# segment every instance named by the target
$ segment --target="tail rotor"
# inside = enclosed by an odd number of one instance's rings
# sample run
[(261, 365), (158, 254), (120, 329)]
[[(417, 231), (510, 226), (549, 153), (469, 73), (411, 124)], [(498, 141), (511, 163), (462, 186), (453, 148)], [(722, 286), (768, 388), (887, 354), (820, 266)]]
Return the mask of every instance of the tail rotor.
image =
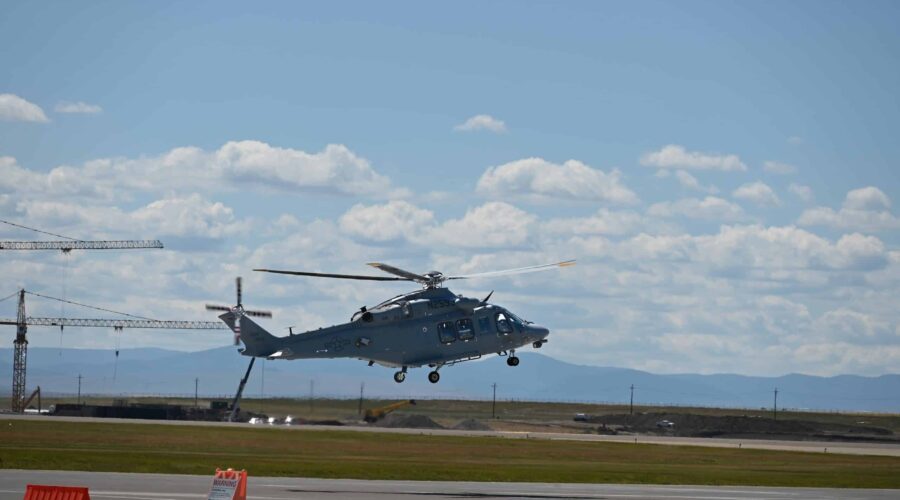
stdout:
[(235, 280), (236, 298), (236, 305), (231, 307), (227, 306), (211, 304), (206, 304), (206, 310), (215, 311), (231, 312), (235, 314), (235, 324), (236, 328), (234, 334), (234, 346), (240, 345), (240, 317), (245, 315), (255, 317), (271, 318), (273, 314), (269, 311), (261, 310), (250, 310), (244, 309), (242, 302), (242, 279), (239, 275)]

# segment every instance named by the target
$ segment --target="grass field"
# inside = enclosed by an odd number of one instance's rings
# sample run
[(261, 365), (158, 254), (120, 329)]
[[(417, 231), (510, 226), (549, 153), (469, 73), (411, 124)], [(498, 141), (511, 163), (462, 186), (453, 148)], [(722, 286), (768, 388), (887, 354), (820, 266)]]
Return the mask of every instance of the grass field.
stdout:
[(900, 458), (714, 448), (511, 439), (495, 437), (454, 437), (330, 431), (305, 431), (280, 428), (224, 427), (66, 422), (49, 420), (3, 421), (0, 427), (0, 468), (206, 474), (218, 467), (246, 468), (252, 475), (376, 479), (563, 482), (796, 486), (813, 487), (900, 488)]

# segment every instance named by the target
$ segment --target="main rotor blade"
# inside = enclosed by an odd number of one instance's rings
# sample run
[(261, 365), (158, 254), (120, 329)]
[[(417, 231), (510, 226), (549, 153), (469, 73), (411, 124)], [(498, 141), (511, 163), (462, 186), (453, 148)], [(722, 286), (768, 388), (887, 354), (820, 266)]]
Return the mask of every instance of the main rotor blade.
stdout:
[(216, 305), (206, 304), (206, 310), (217, 311), (224, 311), (228, 312), (232, 309), (229, 307)]
[(273, 314), (269, 311), (243, 310), (243, 314), (250, 316), (257, 317), (271, 318)]
[(405, 278), (412, 281), (423, 282), (430, 281), (427, 277), (401, 269), (390, 265), (379, 263), (368, 263), (368, 265), (388, 273)]
[(464, 275), (446, 277), (447, 280), (462, 279), (469, 279), (487, 277), (503, 276), (508, 275), (521, 274), (548, 270), (560, 267), (566, 267), (575, 265), (576, 261), (574, 259), (551, 264), (529, 266), (525, 267), (479, 273)]
[(384, 281), (416, 281), (414, 280), (401, 278), (374, 276), (350, 275), (327, 273), (321, 273), (294, 271), (263, 269), (252, 269), (255, 271), (289, 275), (307, 276), (316, 277), (359, 280)]

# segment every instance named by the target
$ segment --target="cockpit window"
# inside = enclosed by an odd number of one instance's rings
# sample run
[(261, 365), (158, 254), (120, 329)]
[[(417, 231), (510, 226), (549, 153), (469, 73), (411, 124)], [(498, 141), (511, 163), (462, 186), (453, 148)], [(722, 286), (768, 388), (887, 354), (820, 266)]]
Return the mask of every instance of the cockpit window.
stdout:
[(498, 333), (504, 335), (509, 334), (513, 332), (513, 327), (511, 321), (507, 315), (507, 314), (503, 312), (496, 313), (495, 319)]
[(474, 330), (472, 320), (467, 318), (462, 318), (464, 319), (457, 320), (458, 339), (464, 341), (471, 340), (474, 336)]
[(453, 321), (446, 321), (438, 324), (438, 331), (440, 343), (447, 344), (454, 342), (457, 338), (457, 334), (455, 324)]

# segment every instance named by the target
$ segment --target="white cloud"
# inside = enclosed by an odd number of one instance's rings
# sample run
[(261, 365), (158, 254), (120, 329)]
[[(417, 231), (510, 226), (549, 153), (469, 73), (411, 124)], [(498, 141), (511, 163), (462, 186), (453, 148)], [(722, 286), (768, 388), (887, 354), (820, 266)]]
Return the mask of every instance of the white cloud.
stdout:
[(858, 210), (866, 210), (889, 209), (891, 206), (891, 200), (886, 194), (876, 187), (871, 186), (849, 191), (842, 206), (847, 209)]
[(805, 185), (801, 185), (796, 183), (791, 183), (788, 188), (789, 191), (805, 202), (810, 202), (813, 198), (813, 193), (811, 187)]
[(386, 204), (366, 206), (361, 204), (355, 205), (340, 218), (340, 229), (349, 234), (375, 241), (387, 241), (401, 238), (414, 239), (423, 231), (434, 224), (434, 215), (431, 211), (419, 208), (403, 200), (393, 200)]
[(340, 228), (343, 233), (378, 243), (398, 240), (422, 247), (432, 247), (439, 244), (442, 248), (498, 248), (519, 246), (527, 242), (537, 222), (537, 217), (514, 206), (503, 202), (491, 202), (469, 209), (462, 218), (438, 222), (431, 211), (423, 209), (403, 200), (395, 200), (384, 204), (368, 206), (357, 204), (340, 217)]
[(235, 217), (232, 209), (219, 202), (212, 202), (195, 193), (184, 197), (169, 197), (149, 203), (130, 212), (124, 211), (117, 207), (83, 205), (76, 203), (47, 200), (31, 200), (20, 202), (17, 209), (31, 224), (42, 227), (69, 226), (71, 232), (79, 228), (91, 234), (131, 234), (134, 239), (151, 239), (167, 236), (220, 239), (237, 233), (242, 225)]
[(59, 113), (91, 114), (100, 114), (103, 110), (99, 105), (89, 104), (81, 101), (75, 102), (68, 102), (64, 101), (59, 103), (55, 106), (54, 110)]
[(488, 168), (478, 181), (477, 190), (480, 194), (497, 198), (506, 198), (512, 195), (522, 195), (540, 198), (549, 198), (598, 201), (619, 204), (633, 204), (639, 201), (637, 195), (623, 184), (621, 171), (614, 169), (608, 173), (591, 167), (576, 160), (569, 160), (561, 165), (552, 163), (540, 158), (528, 158)]
[[(686, 171), (682, 170), (677, 170), (675, 173), (676, 178), (681, 186), (686, 188), (711, 194), (716, 194), (719, 190), (714, 186), (704, 186), (692, 175)], [(659, 172), (666, 172), (668, 171), (662, 170)]]
[(838, 229), (846, 229), (873, 232), (892, 230), (900, 228), (900, 219), (889, 212), (885, 211), (877, 212), (873, 211), (857, 210), (842, 208), (839, 212), (827, 207), (816, 207), (804, 211), (798, 219), (798, 224), (805, 226), (826, 226)]
[(536, 217), (512, 205), (502, 202), (488, 202), (478, 207), (468, 210), (462, 219), (449, 220), (431, 230), (426, 237), (428, 241), (456, 247), (473, 248), (485, 248), (492, 247), (497, 248), (518, 246), (528, 242), (532, 227), (536, 222)]
[(890, 212), (891, 200), (887, 195), (877, 188), (869, 186), (864, 188), (852, 190), (847, 194), (841, 210), (836, 211), (828, 207), (817, 207), (805, 210), (798, 219), (798, 223), (805, 226), (826, 226), (839, 229), (847, 229), (871, 232), (890, 230), (900, 228), (900, 219)]
[(781, 204), (780, 200), (773, 190), (769, 186), (764, 183), (758, 181), (745, 184), (733, 191), (732, 195), (736, 198), (752, 202), (759, 206), (777, 206)]
[(746, 171), (747, 167), (736, 154), (720, 155), (698, 152), (689, 152), (681, 145), (667, 145), (658, 151), (645, 153), (640, 159), (641, 165), (662, 168), (675, 168), (705, 170), (736, 171)]
[(454, 127), (454, 130), (459, 131), (470, 131), (487, 130), (496, 133), (504, 133), (508, 131), (504, 122), (486, 114), (480, 114), (469, 118), (465, 122)]
[(804, 143), (804, 139), (802, 137), (798, 136), (791, 136), (787, 138), (787, 142), (793, 145), (799, 145)]
[(646, 232), (652, 233), (667, 232), (675, 231), (669, 224), (650, 218), (633, 211), (613, 211), (602, 207), (596, 214), (588, 217), (555, 218), (541, 224), (541, 233), (546, 234), (575, 235), (593, 234), (617, 236)]
[(797, 172), (797, 168), (794, 166), (786, 163), (774, 161), (764, 161), (764, 170), (771, 173), (785, 175), (793, 174)]
[(859, 341), (863, 342), (876, 340), (877, 337), (884, 337), (888, 341), (892, 337), (897, 337), (891, 329), (889, 324), (871, 316), (845, 307), (828, 311), (817, 319), (814, 326), (819, 335), (832, 338), (837, 340), (850, 342)]
[(845, 235), (834, 243), (807, 231), (792, 226), (778, 227), (766, 227), (758, 225), (721, 226), (719, 233), (708, 235), (663, 235), (653, 236), (641, 234), (625, 241), (609, 251), (619, 259), (630, 261), (651, 259), (687, 261), (715, 268), (747, 271), (754, 269), (868, 270), (882, 268), (888, 264), (888, 254), (883, 242), (877, 238), (858, 234)]
[(179, 147), (155, 157), (98, 159), (89, 161), (80, 166), (59, 165), (46, 173), (22, 168), (9, 157), (5, 159), (7, 174), (0, 178), (0, 191), (39, 195), (76, 197), (97, 201), (129, 199), (136, 193), (186, 193), (219, 189), (251, 189), (258, 188), (286, 192), (318, 192), (386, 197), (404, 195), (404, 191), (392, 187), (389, 180), (375, 171), (366, 159), (359, 157), (344, 145), (328, 145), (319, 153), (309, 153), (295, 149), (274, 147), (264, 142), (247, 140), (227, 143), (217, 150), (208, 152), (196, 147)]
[(740, 206), (718, 197), (708, 196), (703, 199), (691, 198), (682, 199), (672, 202), (661, 202), (651, 205), (647, 211), (648, 215), (659, 217), (684, 217), (698, 219), (733, 221), (747, 219), (746, 215)]
[(0, 119), (10, 121), (41, 122), (48, 122), (49, 120), (40, 106), (30, 102), (16, 95), (7, 93), (5, 94), (0, 94)]

